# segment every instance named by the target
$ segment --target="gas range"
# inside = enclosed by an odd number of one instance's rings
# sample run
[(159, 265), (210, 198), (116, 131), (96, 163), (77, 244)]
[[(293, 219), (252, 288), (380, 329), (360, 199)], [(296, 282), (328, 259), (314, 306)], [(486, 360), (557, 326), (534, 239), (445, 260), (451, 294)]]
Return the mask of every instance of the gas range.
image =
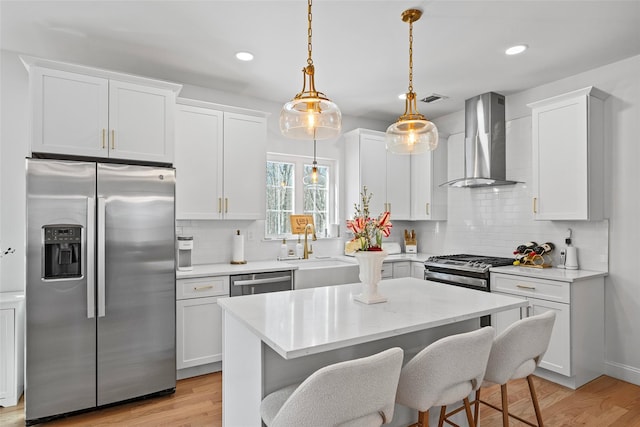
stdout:
[(509, 258), (462, 254), (435, 256), (429, 258), (424, 264), (426, 269), (434, 271), (439, 271), (463, 274), (466, 272), (475, 275), (488, 276), (489, 270), (492, 267), (511, 265), (515, 259)]

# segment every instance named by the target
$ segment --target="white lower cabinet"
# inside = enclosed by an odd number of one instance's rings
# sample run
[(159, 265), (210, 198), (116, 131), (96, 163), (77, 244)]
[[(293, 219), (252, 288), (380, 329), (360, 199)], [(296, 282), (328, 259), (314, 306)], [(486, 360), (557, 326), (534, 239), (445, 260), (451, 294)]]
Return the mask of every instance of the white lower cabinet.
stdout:
[(425, 268), (423, 262), (418, 262), (414, 261), (412, 262), (411, 263), (411, 277), (419, 279), (424, 280), (424, 272)]
[(395, 261), (393, 262), (389, 261), (383, 263), (382, 270), (382, 279), (400, 278), (407, 277), (411, 277), (411, 261)]
[(22, 395), (24, 386), (24, 371), (23, 367), (24, 353), (24, 292), (8, 292), (0, 294), (0, 406), (6, 407), (17, 405), (19, 400)]
[[(222, 360), (222, 312), (217, 303), (218, 298), (228, 296), (229, 288), (229, 276), (224, 276), (189, 279), (181, 279), (177, 281), (176, 322), (176, 346), (177, 367), (178, 371), (208, 365)], [(194, 371), (193, 374), (184, 373), (178, 376), (181, 378), (219, 370), (219, 366), (203, 371)]]
[(581, 279), (553, 280), (499, 273), (491, 273), (491, 292), (524, 297), (530, 302), (526, 308), (502, 312), (492, 315), (492, 324), (496, 330), (496, 335), (501, 333), (510, 325), (521, 318), (536, 315), (551, 310), (556, 313), (555, 322), (547, 351), (543, 357), (536, 374), (555, 382), (574, 389), (596, 378), (604, 373), (604, 278), (600, 276)]

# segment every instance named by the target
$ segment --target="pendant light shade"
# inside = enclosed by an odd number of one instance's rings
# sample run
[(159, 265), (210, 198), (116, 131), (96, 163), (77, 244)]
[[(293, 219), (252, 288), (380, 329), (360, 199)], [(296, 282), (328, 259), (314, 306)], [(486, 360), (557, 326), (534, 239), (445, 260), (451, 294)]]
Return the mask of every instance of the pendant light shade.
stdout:
[(402, 16), (402, 20), (409, 23), (410, 28), (409, 35), (410, 48), (409, 49), (409, 86), (405, 101), (405, 112), (397, 121), (388, 127), (385, 138), (387, 150), (396, 154), (417, 154), (436, 149), (438, 144), (438, 132), (435, 125), (418, 112), (416, 104), (416, 95), (413, 89), (413, 62), (412, 57), (413, 51), (412, 47), (413, 43), (413, 22), (417, 21), (422, 15), (422, 11), (418, 9), (410, 9), (403, 12)]
[(311, 28), (312, 16), (311, 9), (313, 0), (308, 0), (308, 55), (307, 64), (303, 69), (303, 89), (294, 98), (283, 106), (280, 116), (280, 129), (282, 134), (289, 138), (307, 140), (319, 140), (338, 137), (341, 131), (341, 112), (337, 105), (322, 93), (316, 90), (314, 80), (315, 70), (312, 58)]

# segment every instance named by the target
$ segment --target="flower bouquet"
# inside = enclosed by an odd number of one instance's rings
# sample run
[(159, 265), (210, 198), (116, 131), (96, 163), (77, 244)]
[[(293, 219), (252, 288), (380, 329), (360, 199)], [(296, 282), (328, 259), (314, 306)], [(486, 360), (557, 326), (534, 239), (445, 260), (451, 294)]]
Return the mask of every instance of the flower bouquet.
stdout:
[(368, 194), (365, 186), (361, 194), (362, 202), (361, 206), (355, 205), (354, 220), (347, 220), (347, 228), (354, 234), (354, 238), (345, 245), (345, 252), (349, 254), (354, 253), (359, 265), (359, 277), (362, 283), (362, 293), (353, 296), (353, 300), (367, 304), (372, 304), (386, 302), (387, 298), (378, 292), (378, 284), (381, 279), (381, 270), (383, 262), (388, 253), (382, 249), (382, 237), (389, 237), (391, 230), (390, 213), (386, 211), (382, 213), (376, 218), (371, 218), (369, 212), (369, 203), (372, 195)]
[(354, 238), (345, 245), (345, 252), (350, 254), (359, 251), (382, 251), (382, 237), (389, 237), (392, 225), (390, 221), (390, 212), (386, 211), (381, 213), (377, 218), (370, 218), (369, 205), (372, 195), (367, 193), (367, 188), (365, 185), (361, 194), (362, 205), (354, 204), (354, 220), (347, 220), (347, 228), (354, 234)]

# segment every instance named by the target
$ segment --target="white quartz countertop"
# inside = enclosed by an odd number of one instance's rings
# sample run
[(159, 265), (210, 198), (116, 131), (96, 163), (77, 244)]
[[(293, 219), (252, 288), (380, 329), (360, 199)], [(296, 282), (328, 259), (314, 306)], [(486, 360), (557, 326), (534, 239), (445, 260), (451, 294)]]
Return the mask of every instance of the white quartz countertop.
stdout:
[(294, 270), (299, 267), (282, 261), (258, 261), (252, 262), (250, 261), (245, 264), (233, 264), (227, 263), (194, 265), (192, 271), (176, 271), (176, 278), (180, 279), (213, 276), (257, 273), (264, 272), (290, 270)]
[(368, 305), (353, 301), (352, 296), (361, 292), (361, 284), (341, 285), (218, 299), (218, 304), (228, 313), (240, 320), (264, 342), (285, 359), (290, 359), (444, 325), (528, 305), (525, 299), (474, 290), (411, 278), (383, 280), (379, 285), (379, 292), (389, 299), (386, 303)]
[[(244, 274), (288, 270), (295, 270), (300, 267), (295, 264), (289, 264), (286, 260), (276, 261), (276, 260), (275, 261), (249, 261), (245, 264), (238, 265), (227, 263), (202, 264), (193, 266), (193, 270), (189, 271), (176, 271), (176, 278), (181, 279), (223, 275)], [(383, 262), (411, 261), (423, 262), (433, 255), (424, 253), (410, 254), (403, 253), (399, 254), (389, 255)], [(338, 259), (357, 264), (355, 257), (343, 255), (332, 256), (312, 257), (319, 259)]]
[(603, 277), (608, 275), (608, 272), (603, 272), (584, 270), (568, 270), (561, 268), (557, 268), (553, 267), (549, 268), (536, 268), (516, 266), (505, 266), (501, 267), (495, 267), (490, 269), (491, 272), (515, 275), (527, 277), (555, 280), (567, 282), (573, 282), (598, 277)]

